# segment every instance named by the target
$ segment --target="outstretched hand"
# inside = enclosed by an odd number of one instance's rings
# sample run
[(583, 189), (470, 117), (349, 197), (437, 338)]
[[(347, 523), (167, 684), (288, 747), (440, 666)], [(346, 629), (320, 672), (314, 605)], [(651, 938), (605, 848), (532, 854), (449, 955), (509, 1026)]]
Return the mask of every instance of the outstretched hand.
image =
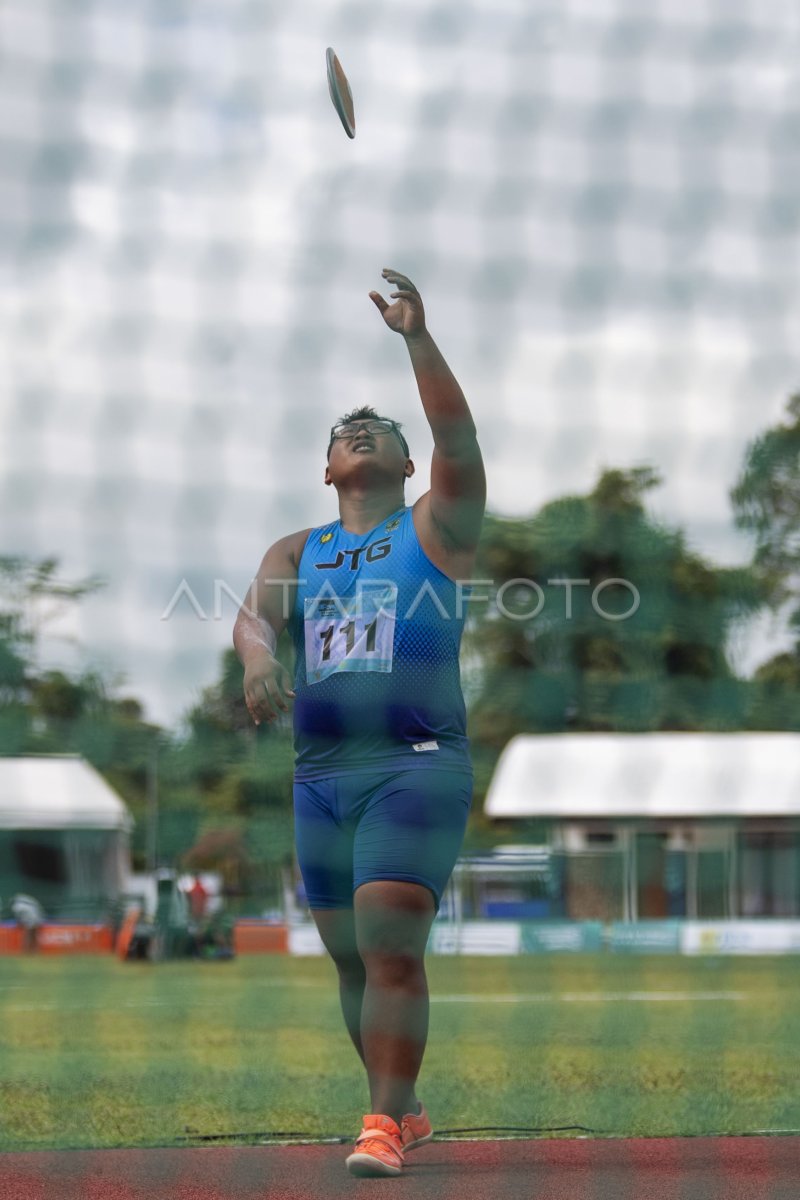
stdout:
[(396, 302), (389, 305), (380, 293), (372, 291), (368, 294), (381, 313), (388, 327), (406, 337), (417, 335), (425, 331), (425, 315), (422, 300), (415, 286), (407, 277), (392, 269), (384, 268), (382, 274), (387, 283), (395, 286), (398, 290), (390, 293), (390, 298)]

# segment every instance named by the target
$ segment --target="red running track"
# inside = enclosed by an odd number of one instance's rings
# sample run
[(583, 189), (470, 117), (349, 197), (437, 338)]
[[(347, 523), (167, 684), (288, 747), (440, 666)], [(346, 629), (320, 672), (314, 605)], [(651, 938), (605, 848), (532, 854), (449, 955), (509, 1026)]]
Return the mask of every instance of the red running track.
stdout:
[(343, 1145), (232, 1148), (130, 1149), (94, 1151), (46, 1151), (0, 1154), (0, 1200), (309, 1200), (336, 1200), (388, 1195), (404, 1200), (800, 1200), (800, 1137), (736, 1137), (738, 1138), (472, 1141), (433, 1143), (409, 1155), (407, 1171), (400, 1179), (359, 1180), (349, 1177), (343, 1162), (350, 1148)]

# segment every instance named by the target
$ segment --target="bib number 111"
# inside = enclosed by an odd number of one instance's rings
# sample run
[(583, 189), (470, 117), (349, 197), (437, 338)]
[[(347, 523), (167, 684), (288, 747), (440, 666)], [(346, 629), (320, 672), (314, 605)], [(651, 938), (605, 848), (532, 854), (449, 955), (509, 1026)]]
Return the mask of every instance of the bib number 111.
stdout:
[[(356, 626), (354, 621), (350, 620), (337, 630), (334, 624), (320, 632), (319, 636), (323, 641), (322, 656), (323, 663), (331, 660), (331, 645), (334, 635), (345, 636), (345, 655), (351, 654), (355, 648)], [(377, 633), (377, 616), (365, 628), (365, 653), (372, 653), (376, 651)]]
[(344, 598), (307, 599), (305, 605), (305, 633), (306, 677), (309, 684), (317, 683), (337, 672), (390, 672), (392, 668), (396, 599), (396, 592), (392, 590), (376, 594), (363, 594), (358, 597)]

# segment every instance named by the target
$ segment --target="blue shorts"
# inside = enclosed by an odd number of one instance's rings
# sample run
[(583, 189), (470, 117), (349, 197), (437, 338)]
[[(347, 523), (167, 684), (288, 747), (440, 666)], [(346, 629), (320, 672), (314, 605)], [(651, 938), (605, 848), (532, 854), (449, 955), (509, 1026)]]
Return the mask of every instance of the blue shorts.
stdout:
[(352, 908), (354, 889), (369, 881), (396, 880), (422, 884), (433, 893), (437, 909), (460, 850), (471, 803), (473, 776), (466, 772), (412, 769), (355, 772), (323, 780), (294, 781), (295, 845), (309, 905), (313, 909)]

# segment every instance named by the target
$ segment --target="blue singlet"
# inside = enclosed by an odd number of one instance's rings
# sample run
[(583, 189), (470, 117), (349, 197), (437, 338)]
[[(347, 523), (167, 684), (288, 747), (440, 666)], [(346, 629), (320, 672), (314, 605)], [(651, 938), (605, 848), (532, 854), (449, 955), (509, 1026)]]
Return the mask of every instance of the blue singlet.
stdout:
[(310, 532), (299, 564), (297, 594), (288, 626), (296, 649), (294, 720), (297, 780), (314, 780), (361, 770), (422, 768), (471, 772), (464, 705), (459, 676), (459, 650), (470, 587), (453, 582), (427, 558), (417, 537), (411, 507), (403, 507), (363, 536), (345, 531), (338, 521)]

